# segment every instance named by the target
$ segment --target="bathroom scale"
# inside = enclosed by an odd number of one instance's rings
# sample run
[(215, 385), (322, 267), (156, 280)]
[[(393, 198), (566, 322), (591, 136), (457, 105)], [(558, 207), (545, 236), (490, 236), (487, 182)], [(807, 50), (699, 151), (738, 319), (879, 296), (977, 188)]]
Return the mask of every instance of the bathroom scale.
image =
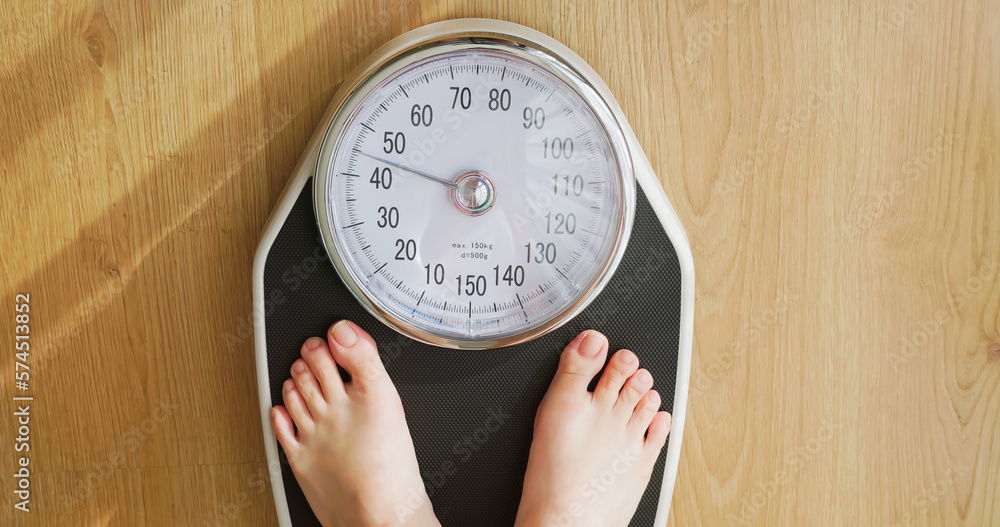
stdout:
[(591, 67), (567, 47), (532, 29), (496, 20), (464, 19), (434, 23), (409, 32), (383, 45), (342, 83), (266, 225), (254, 262), (255, 351), (264, 438), (276, 509), (281, 526), (318, 526), (270, 427), (269, 408), (282, 403), (281, 388), (306, 338), (323, 335), (335, 320), (350, 319), (372, 334), (386, 368), (400, 395), (428, 495), (443, 526), (511, 526), (515, 518), (531, 441), (534, 416), (567, 342), (584, 329), (597, 329), (609, 337), (611, 350), (632, 349), (652, 375), (664, 409), (672, 412), (672, 429), (630, 526), (666, 526), (683, 436), (693, 331), (694, 269), (686, 234), (612, 93)]

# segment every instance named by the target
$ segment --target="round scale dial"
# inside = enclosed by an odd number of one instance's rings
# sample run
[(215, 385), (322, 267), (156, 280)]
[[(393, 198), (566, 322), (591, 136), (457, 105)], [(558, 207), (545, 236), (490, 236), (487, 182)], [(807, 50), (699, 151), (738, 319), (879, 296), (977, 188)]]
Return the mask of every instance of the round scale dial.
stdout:
[(609, 279), (624, 248), (634, 208), (634, 180), (623, 137), (607, 106), (584, 81), (552, 55), (507, 41), (471, 38), (429, 44), (379, 65), (346, 98), (326, 135), (317, 166), (315, 205), (324, 240), (341, 278), (362, 304), (383, 322), (418, 340), (445, 347), (490, 348), (519, 343), (556, 328), (583, 309)]

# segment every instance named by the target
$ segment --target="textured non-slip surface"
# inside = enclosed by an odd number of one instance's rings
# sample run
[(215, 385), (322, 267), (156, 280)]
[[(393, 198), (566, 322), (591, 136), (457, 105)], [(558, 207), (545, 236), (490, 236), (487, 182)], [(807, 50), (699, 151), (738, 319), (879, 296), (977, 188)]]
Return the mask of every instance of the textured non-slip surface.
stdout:
[[(357, 322), (375, 338), (387, 369), (401, 396), (422, 473), (436, 513), (444, 526), (471, 527), (510, 526), (514, 521), (529, 449), (534, 413), (554, 372), (561, 349), (580, 331), (594, 327), (609, 336), (612, 350), (629, 347), (654, 377), (665, 410), (672, 407), (677, 362), (681, 277), (676, 253), (640, 188), (631, 240), (618, 270), (601, 295), (580, 315), (558, 330), (531, 342), (499, 350), (461, 351), (436, 348), (405, 338), (374, 319), (357, 303), (338, 278), (321, 245), (311, 205), (311, 183), (306, 185), (267, 255), (264, 273), (264, 291), (267, 302), (265, 325), (272, 402), (281, 402), (281, 388), (305, 338), (322, 335), (332, 322), (344, 318)], [(286, 462), (282, 459), (283, 480), (294, 526), (318, 525)], [(664, 467), (664, 448), (631, 526), (649, 527), (653, 525)]]

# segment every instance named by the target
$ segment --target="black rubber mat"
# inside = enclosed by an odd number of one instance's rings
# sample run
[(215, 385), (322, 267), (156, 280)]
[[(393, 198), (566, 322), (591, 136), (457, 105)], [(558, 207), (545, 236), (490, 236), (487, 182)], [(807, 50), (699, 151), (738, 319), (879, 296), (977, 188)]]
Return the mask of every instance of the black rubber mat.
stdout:
[[(307, 337), (322, 336), (334, 321), (344, 318), (354, 321), (373, 335), (388, 371), (401, 397), (426, 487), (442, 526), (471, 527), (511, 526), (514, 522), (530, 445), (534, 414), (555, 370), (560, 350), (579, 332), (590, 327), (606, 333), (613, 349), (626, 348), (633, 350), (653, 376), (665, 410), (672, 409), (680, 323), (681, 275), (676, 253), (641, 189), (638, 193), (636, 218), (630, 241), (619, 268), (600, 296), (580, 315), (556, 331), (531, 342), (499, 350), (459, 351), (433, 347), (405, 338), (370, 316), (353, 298), (341, 282), (323, 249), (311, 203), (312, 183), (306, 184), (268, 253), (264, 271), (265, 327), (272, 402), (281, 403), (281, 385), (290, 375), (290, 367)], [(282, 453), (283, 477), (290, 514), (295, 527), (318, 525)], [(654, 523), (666, 451), (664, 447), (631, 526), (648, 527)]]

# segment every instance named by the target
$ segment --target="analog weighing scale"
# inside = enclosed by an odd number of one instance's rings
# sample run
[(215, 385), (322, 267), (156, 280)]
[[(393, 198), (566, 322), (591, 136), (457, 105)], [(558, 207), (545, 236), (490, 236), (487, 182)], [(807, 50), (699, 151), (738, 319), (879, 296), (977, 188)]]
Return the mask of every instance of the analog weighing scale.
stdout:
[(426, 488), (442, 526), (512, 526), (519, 501), (536, 409), (554, 374), (562, 348), (583, 329), (596, 329), (608, 335), (612, 350), (631, 348), (653, 376), (665, 409), (672, 412), (672, 428), (631, 526), (665, 526), (679, 459), (686, 405), (693, 327), (694, 269), (687, 237), (613, 95), (591, 67), (571, 50), (536, 30), (496, 20), (466, 19), (431, 24), (406, 33), (378, 49), (342, 85), (308, 146), (264, 231), (254, 264), (255, 348), (263, 429), (278, 517), (282, 526), (318, 525), (269, 426), (269, 408), (282, 402), (281, 387), (306, 338), (321, 335), (337, 319), (350, 319), (371, 333), (401, 398)]

